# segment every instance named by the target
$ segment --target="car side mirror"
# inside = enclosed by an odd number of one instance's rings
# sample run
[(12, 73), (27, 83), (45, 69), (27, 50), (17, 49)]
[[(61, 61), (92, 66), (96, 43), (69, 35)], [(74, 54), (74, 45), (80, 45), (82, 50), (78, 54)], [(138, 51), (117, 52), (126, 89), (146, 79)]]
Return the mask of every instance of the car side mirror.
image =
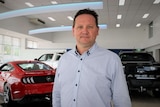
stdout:
[(36, 57), (34, 60), (38, 60)]

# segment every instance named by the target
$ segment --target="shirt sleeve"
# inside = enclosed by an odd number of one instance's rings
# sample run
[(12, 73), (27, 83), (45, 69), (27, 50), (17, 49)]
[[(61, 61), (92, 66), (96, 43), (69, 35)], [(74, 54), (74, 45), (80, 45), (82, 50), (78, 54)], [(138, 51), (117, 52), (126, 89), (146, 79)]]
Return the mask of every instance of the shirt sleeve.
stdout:
[(117, 57), (117, 61), (115, 61), (111, 64), (115, 63), (114, 64), (113, 68), (110, 68), (113, 70), (112, 81), (113, 82), (112, 85), (113, 101), (113, 103), (114, 107), (131, 107), (131, 102), (128, 90), (128, 88), (126, 80), (123, 69), (122, 64), (119, 58), (120, 57)]
[[(52, 96), (52, 107), (61, 107), (61, 103), (60, 90), (59, 76), (60, 75), (59, 72), (56, 72), (56, 74), (53, 87)], [(58, 69), (58, 68), (57, 67), (57, 69)]]

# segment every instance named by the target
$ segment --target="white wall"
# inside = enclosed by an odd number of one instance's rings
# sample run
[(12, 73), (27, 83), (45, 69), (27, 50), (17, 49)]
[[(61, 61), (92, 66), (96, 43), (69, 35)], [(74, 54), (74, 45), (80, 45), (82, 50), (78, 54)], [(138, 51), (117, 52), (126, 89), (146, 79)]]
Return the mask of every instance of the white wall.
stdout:
[(160, 62), (160, 57), (159, 59), (160, 55), (159, 57), (160, 52), (157, 56), (157, 51), (160, 50), (160, 16), (156, 18), (153, 22), (153, 37), (151, 38), (146, 37), (144, 41), (144, 46), (146, 46), (146, 50), (149, 52), (153, 52), (153, 56), (154, 56), (156, 60)]
[[(100, 30), (97, 39), (98, 44), (105, 48), (112, 49), (131, 49), (140, 48), (144, 48), (142, 44), (142, 43), (144, 39), (147, 35), (148, 29), (143, 28), (127, 29), (122, 29), (119, 28), (115, 29), (110, 29)], [(70, 48), (74, 47), (75, 43), (75, 41), (71, 31), (69, 32), (58, 32), (54, 33), (53, 38), (53, 42), (55, 45), (56, 46), (60, 46), (62, 48)]]
[[(7, 55), (2, 55), (4, 54), (0, 55), (1, 60), (3, 57), (3, 61), (1, 62), (4, 62), (12, 60), (16, 60), (20, 59), (21, 60), (28, 59), (32, 59), (37, 58), (41, 55), (45, 53), (61, 52), (66, 50), (64, 49), (56, 47), (58, 48), (55, 48), (51, 47), (54, 45), (52, 42), (48, 41), (38, 38), (30, 36), (16, 32), (15, 32), (8, 30), (0, 28), (0, 35), (4, 35), (14, 37), (16, 37), (20, 39), (21, 44), (19, 56)], [(26, 38), (28, 40), (32, 40), (36, 42), (37, 42), (38, 46), (38, 48), (36, 49), (27, 49), (26, 46), (25, 42)]]

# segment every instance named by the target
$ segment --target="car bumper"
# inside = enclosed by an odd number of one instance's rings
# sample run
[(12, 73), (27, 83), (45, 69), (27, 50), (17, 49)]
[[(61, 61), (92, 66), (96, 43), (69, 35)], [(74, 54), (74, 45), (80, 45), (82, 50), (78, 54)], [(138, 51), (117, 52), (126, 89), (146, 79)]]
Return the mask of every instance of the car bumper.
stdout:
[(47, 94), (48, 95), (52, 93), (53, 83), (48, 83), (44, 84), (30, 84), (24, 85), (21, 87), (17, 88), (12, 91), (12, 99), (15, 100), (20, 100), (24, 98), (26, 96), (28, 96), (35, 95), (33, 96), (38, 95), (43, 95)]
[(127, 81), (129, 89), (134, 89), (144, 87), (142, 88), (154, 90), (155, 89), (160, 89), (160, 80), (158, 79), (128, 79), (128, 81)]

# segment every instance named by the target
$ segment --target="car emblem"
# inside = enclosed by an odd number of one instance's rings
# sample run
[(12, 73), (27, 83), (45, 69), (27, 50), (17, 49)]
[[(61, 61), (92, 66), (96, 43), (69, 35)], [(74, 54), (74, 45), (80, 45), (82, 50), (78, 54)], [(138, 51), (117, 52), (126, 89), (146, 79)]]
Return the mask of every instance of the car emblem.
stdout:
[(140, 73), (144, 73), (146, 71), (142, 70), (139, 70), (136, 72)]
[(51, 76), (47, 76), (46, 79), (48, 82), (51, 82), (52, 80)]

